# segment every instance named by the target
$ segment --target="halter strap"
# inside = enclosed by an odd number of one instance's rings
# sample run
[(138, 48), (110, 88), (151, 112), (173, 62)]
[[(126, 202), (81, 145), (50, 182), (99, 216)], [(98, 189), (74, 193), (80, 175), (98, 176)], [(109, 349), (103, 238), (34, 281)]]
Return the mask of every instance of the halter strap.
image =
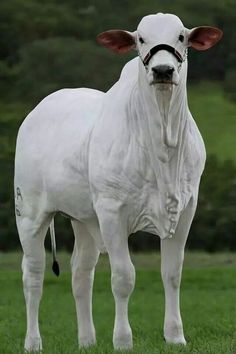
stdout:
[(169, 45), (165, 44), (161, 44), (154, 46), (147, 54), (143, 60), (144, 67), (145, 65), (146, 67), (154, 54), (161, 50), (165, 50), (169, 52), (175, 56), (179, 63), (183, 63), (184, 60), (181, 54), (173, 47)]

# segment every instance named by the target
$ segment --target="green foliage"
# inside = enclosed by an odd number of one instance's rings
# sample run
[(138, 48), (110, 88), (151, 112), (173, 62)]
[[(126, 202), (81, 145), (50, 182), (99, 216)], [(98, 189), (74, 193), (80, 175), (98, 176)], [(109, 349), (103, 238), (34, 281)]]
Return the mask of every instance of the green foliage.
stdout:
[(20, 124), (27, 112), (27, 106), (23, 104), (7, 105), (9, 104), (0, 104), (0, 180), (0, 249), (5, 250), (15, 248), (19, 243), (16, 231), (14, 212), (13, 180), (14, 174), (14, 154), (15, 150), (16, 134)]
[(236, 104), (228, 100), (222, 89), (222, 85), (214, 83), (202, 82), (196, 85), (190, 85), (188, 90), (189, 106), (195, 120), (203, 137), (206, 146), (207, 154), (216, 154), (221, 161), (228, 159), (236, 160), (236, 153), (235, 155), (236, 143), (235, 137), (236, 131)]
[[(0, 29), (1, 33), (0, 42), (0, 92), (7, 100), (17, 97), (24, 101), (33, 102), (64, 84), (81, 86), (81, 81), (84, 86), (92, 86), (96, 88), (106, 89), (111, 82), (107, 76), (115, 78), (113, 72), (117, 73), (121, 62), (128, 61), (128, 56), (120, 60), (109, 54), (95, 44), (96, 35), (103, 30), (114, 28), (122, 28), (133, 31), (144, 15), (160, 11), (175, 13), (181, 17), (186, 26), (190, 28), (201, 25), (216, 25), (223, 29), (225, 36), (219, 45), (204, 53), (190, 50), (190, 64), (189, 77), (199, 81), (199, 79), (216, 79), (224, 80), (226, 74), (234, 69), (236, 46), (234, 26), (236, 20), (236, 16), (232, 9), (232, 0), (226, 0), (222, 2), (208, 1), (180, 0), (175, 2), (168, 0), (150, 0), (146, 1), (140, 0), (106, 1), (102, 0), (80, 1), (71, 0), (67, 1), (59, 1), (51, 0), (40, 2), (36, 0), (9, 0), (0, 4)], [(93, 79), (89, 72), (99, 66), (101, 72), (100, 79)], [(43, 73), (42, 80), (37, 81), (39, 72)], [(57, 68), (64, 70), (54, 73)], [(74, 69), (75, 75), (71, 75)], [(49, 68), (53, 68), (52, 73)]]
[(120, 70), (127, 60), (127, 57), (117, 57), (90, 41), (79, 41), (72, 37), (56, 37), (45, 40), (38, 40), (31, 43), (24, 47), (20, 52), (21, 65), (19, 71), (19, 78), (16, 83), (17, 99), (21, 99), (22, 97), (31, 102), (36, 102), (42, 99), (48, 94), (63, 87), (93, 87), (99, 89), (107, 89), (118, 79)]
[(231, 250), (236, 250), (236, 240), (235, 236), (236, 220), (235, 210), (236, 200), (236, 182), (235, 178), (236, 174), (236, 167), (231, 160), (220, 163), (214, 155), (207, 162), (205, 171), (201, 183), (198, 207), (193, 223), (188, 244), (189, 249), (190, 248), (204, 249), (208, 251)]
[(227, 71), (226, 76), (224, 83), (224, 89), (227, 95), (232, 101), (236, 102), (236, 89), (235, 85), (236, 79), (236, 71), (235, 69), (231, 69)]

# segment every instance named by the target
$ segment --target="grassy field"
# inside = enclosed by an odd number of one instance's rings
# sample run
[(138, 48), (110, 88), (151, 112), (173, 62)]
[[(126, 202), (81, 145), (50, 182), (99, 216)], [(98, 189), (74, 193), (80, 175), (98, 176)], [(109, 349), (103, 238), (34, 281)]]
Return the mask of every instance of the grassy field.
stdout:
[[(175, 353), (223, 354), (236, 353), (236, 254), (223, 254), (211, 255), (202, 253), (186, 253), (182, 284), (181, 303), (186, 338), (188, 342), (187, 347), (166, 345), (163, 340), (162, 330), (164, 311), (164, 299), (162, 285), (159, 272), (160, 256), (155, 254), (142, 255), (133, 255), (133, 261), (136, 267), (137, 277), (135, 290), (130, 301), (129, 314), (134, 337), (134, 354)], [(44, 287), (44, 294), (40, 310), (40, 324), (45, 354), (102, 353), (113, 353), (112, 344), (112, 329), (114, 317), (114, 308), (113, 299), (110, 288), (110, 273), (106, 256), (101, 257), (97, 268), (94, 292), (94, 317), (97, 334), (98, 346), (86, 351), (79, 351), (77, 346), (75, 309), (71, 291), (69, 265), (69, 255), (60, 252), (59, 257), (62, 273), (58, 279), (50, 272), (50, 255), (48, 259), (48, 264)], [(1, 286), (0, 303), (0, 354), (13, 354), (23, 353), (23, 343), (25, 332), (25, 311), (21, 280), (20, 263), (21, 254), (17, 253), (0, 254), (0, 282)]]
[(207, 154), (216, 154), (221, 160), (230, 159), (236, 160), (236, 156), (235, 152), (236, 148), (236, 141), (235, 137), (236, 133), (236, 104), (226, 99), (225, 95), (220, 84), (203, 82), (201, 84), (189, 86), (188, 95), (190, 109), (202, 135), (205, 143), (206, 144)]

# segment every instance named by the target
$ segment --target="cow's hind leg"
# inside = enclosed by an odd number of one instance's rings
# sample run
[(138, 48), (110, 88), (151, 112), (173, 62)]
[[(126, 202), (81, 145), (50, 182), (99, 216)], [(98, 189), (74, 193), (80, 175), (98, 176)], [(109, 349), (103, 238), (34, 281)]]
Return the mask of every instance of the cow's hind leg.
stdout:
[(75, 237), (75, 242), (74, 249), (71, 261), (72, 273), (72, 287), (76, 305), (78, 325), (78, 338), (80, 347), (87, 347), (96, 344), (96, 337), (92, 314), (92, 295), (94, 275), (95, 266), (98, 260), (99, 252), (93, 238), (87, 230), (85, 225), (77, 221), (72, 221), (72, 225)]
[(51, 216), (41, 214), (36, 217), (28, 216), (17, 217), (17, 225), (20, 239), (24, 254), (22, 262), (23, 280), (23, 285), (26, 304), (27, 324), (27, 329), (25, 341), (25, 351), (38, 351), (42, 349), (42, 343), (39, 329), (38, 316), (39, 305), (42, 294), (42, 289), (45, 265), (45, 256), (44, 241), (51, 218)]
[(182, 268), (184, 257), (184, 249), (192, 219), (196, 208), (193, 206), (191, 200), (190, 204), (184, 212), (181, 217), (175, 234), (172, 239), (165, 239), (161, 241), (161, 271), (165, 294), (165, 310), (164, 333), (164, 337), (167, 343), (182, 344), (187, 344), (184, 337), (182, 321), (180, 312), (179, 297)]

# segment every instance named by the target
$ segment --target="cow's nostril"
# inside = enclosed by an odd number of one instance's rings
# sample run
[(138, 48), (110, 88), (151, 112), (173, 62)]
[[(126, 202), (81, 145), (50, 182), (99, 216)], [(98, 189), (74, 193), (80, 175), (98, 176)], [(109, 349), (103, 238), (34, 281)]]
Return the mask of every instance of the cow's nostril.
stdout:
[(154, 79), (158, 81), (160, 80), (161, 81), (165, 80), (169, 81), (173, 78), (172, 77), (174, 71), (174, 67), (167, 65), (159, 65), (152, 68)]
[(173, 74), (174, 68), (172, 67), (168, 67), (170, 68), (166, 70), (168, 71), (166, 71), (168, 75), (169, 75)]

